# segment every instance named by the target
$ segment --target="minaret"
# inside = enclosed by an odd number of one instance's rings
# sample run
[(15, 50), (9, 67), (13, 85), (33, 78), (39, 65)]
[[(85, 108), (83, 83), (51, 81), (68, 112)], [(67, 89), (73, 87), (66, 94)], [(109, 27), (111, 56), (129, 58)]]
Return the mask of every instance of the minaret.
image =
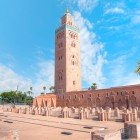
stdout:
[(63, 93), (73, 91), (77, 91), (81, 90), (81, 70), (80, 55), (79, 30), (75, 25), (72, 17), (68, 10), (67, 10), (65, 14), (61, 19), (61, 26), (56, 30), (55, 35), (55, 92), (58, 93)]

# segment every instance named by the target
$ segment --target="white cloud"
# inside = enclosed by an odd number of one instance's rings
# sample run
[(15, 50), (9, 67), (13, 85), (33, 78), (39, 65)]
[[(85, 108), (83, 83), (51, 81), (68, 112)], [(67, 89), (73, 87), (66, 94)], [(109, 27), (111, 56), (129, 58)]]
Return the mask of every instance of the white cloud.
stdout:
[(41, 94), (39, 93), (43, 91), (43, 86), (46, 86), (46, 92), (49, 92), (49, 87), (54, 85), (54, 61), (49, 60), (47, 61), (43, 61), (39, 63), (38, 64), (38, 73), (36, 73), (35, 79), (34, 81), (31, 79), (25, 77), (15, 72), (10, 68), (1, 64), (0, 65), (0, 92), (8, 90), (17, 90), (17, 84), (18, 86), (18, 90), (23, 91), (29, 91), (30, 86), (34, 87), (33, 88), (33, 91), (35, 95)]
[(134, 69), (133, 71), (128, 71), (127, 66), (128, 68), (128, 64), (127, 62), (129, 57), (132, 56), (133, 58), (134, 53), (133, 55), (131, 51), (134, 51), (132, 50), (131, 49), (129, 54), (127, 51), (127, 54), (119, 55), (112, 60), (111, 62), (111, 59), (108, 63), (108, 65), (110, 73), (108, 75), (108, 80), (107, 78), (109, 85), (108, 84), (109, 88), (111, 86), (122, 86), (127, 85), (140, 84), (140, 77), (134, 73)]
[(90, 11), (95, 8), (98, 4), (99, 0), (76, 0), (79, 8), (81, 11)]
[(101, 87), (102, 87), (105, 80), (105, 78), (102, 71), (103, 67), (104, 64), (106, 60), (105, 59), (106, 53), (103, 49), (104, 47), (102, 43), (98, 43), (96, 38), (96, 34), (92, 31), (89, 29), (91, 29), (91, 25), (90, 27), (88, 26), (93, 24), (82, 16), (79, 12), (74, 12), (74, 18), (76, 23), (80, 30), (80, 39), (81, 55), (82, 71), (82, 75), (83, 81), (87, 83), (89, 86), (94, 82), (96, 82), (100, 88)]
[(105, 8), (104, 6), (105, 12), (105, 14), (125, 14), (126, 6), (124, 2), (112, 1), (114, 2), (110, 2), (106, 3)]
[(11, 90), (15, 90), (17, 89), (17, 85), (19, 85), (19, 88), (24, 91), (27, 90), (27, 86), (29, 89), (29, 87), (31, 84), (31, 80), (20, 75), (19, 75), (11, 69), (10, 68), (5, 66), (1, 64), (0, 65), (0, 91)]
[(137, 11), (134, 16), (133, 16), (131, 20), (132, 24), (140, 24), (140, 11)]
[(34, 91), (37, 93), (39, 93), (43, 91), (43, 86), (46, 86), (46, 92), (50, 92), (49, 89), (51, 86), (54, 86), (54, 61), (50, 60), (46, 61), (43, 61), (38, 64), (38, 67), (39, 71), (36, 75), (36, 81), (34, 85)]
[(98, 5), (99, 1), (100, 0), (63, 0), (59, 1), (62, 3), (66, 3), (70, 8), (71, 6), (71, 5), (75, 4), (77, 6), (78, 10), (83, 11), (87, 11), (85, 12), (91, 11)]
[(114, 8), (107, 9), (105, 12), (105, 14), (124, 14), (125, 13), (124, 9), (118, 7), (114, 7)]
[(116, 59), (110, 60), (108, 64), (110, 69), (109, 68), (110, 73), (109, 74), (109, 79), (107, 80), (110, 80), (112, 85), (112, 86), (116, 86), (120, 85), (124, 83), (125, 72), (125, 68), (126, 62), (125, 64), (127, 57), (126, 55), (120, 55), (116, 57), (114, 58)]

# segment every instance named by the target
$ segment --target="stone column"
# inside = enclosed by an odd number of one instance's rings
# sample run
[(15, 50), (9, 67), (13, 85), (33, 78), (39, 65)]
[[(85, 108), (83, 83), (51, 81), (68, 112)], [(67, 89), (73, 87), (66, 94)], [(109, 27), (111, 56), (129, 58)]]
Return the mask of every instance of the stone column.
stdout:
[(39, 112), (37, 108), (35, 110), (35, 115), (39, 115)]
[(82, 119), (80, 120), (84, 119), (84, 111), (82, 109), (79, 113), (79, 119)]

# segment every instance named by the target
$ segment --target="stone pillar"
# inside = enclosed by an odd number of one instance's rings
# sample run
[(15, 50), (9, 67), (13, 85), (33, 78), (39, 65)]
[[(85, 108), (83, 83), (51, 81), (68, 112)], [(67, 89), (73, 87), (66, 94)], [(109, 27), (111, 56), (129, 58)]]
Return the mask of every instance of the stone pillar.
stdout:
[(35, 115), (39, 115), (39, 112), (37, 108), (35, 110)]
[(98, 112), (98, 117), (99, 121), (108, 121), (108, 113), (102, 109), (101, 109), (99, 113)]
[(99, 112), (98, 115), (99, 122), (100, 121), (105, 121), (105, 117), (103, 112)]
[(112, 112), (111, 108), (107, 108), (106, 110), (106, 114), (107, 116), (106, 120), (109, 120), (111, 118), (111, 114)]
[(29, 114), (32, 114), (32, 108), (30, 106), (29, 110)]
[(120, 112), (119, 108), (115, 108), (114, 112), (114, 116), (118, 118), (120, 118)]
[(46, 116), (50, 116), (49, 109), (47, 107), (45, 113)]
[(137, 121), (138, 119), (137, 114), (135, 113), (133, 113), (133, 121)]
[(88, 119), (89, 117), (89, 111), (87, 110), (85, 111), (84, 112), (84, 119)]
[(45, 109), (42, 109), (41, 115), (44, 116), (46, 115)]
[(84, 119), (84, 111), (82, 109), (79, 113), (79, 119), (82, 119), (80, 120)]
[(92, 115), (95, 115), (95, 108), (92, 108)]
[(22, 114), (26, 114), (26, 109), (24, 107), (22, 110)]
[(28, 108), (26, 108), (26, 114), (30, 114), (30, 109)]
[(16, 107), (12, 108), (12, 113), (16, 113), (16, 108), (14, 108)]
[(63, 118), (67, 118), (68, 117), (67, 112), (68, 111), (64, 110), (62, 112), (62, 116)]
[(98, 116), (98, 114), (100, 111), (98, 107), (95, 109), (95, 115)]
[(42, 109), (39, 107), (38, 110), (40, 112), (38, 112), (40, 116), (41, 114)]
[(35, 115), (35, 110), (33, 108), (31, 111), (32, 116), (33, 115)]

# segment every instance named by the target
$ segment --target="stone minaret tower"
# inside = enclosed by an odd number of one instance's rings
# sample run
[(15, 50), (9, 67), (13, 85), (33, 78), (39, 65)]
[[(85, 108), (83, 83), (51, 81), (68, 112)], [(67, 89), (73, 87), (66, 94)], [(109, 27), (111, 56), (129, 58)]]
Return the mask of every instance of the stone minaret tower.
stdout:
[(73, 91), (77, 91), (81, 90), (81, 71), (80, 54), (79, 35), (79, 30), (75, 25), (72, 17), (68, 10), (67, 10), (65, 14), (61, 19), (61, 26), (56, 30), (55, 35), (55, 92), (58, 93), (63, 93)]

